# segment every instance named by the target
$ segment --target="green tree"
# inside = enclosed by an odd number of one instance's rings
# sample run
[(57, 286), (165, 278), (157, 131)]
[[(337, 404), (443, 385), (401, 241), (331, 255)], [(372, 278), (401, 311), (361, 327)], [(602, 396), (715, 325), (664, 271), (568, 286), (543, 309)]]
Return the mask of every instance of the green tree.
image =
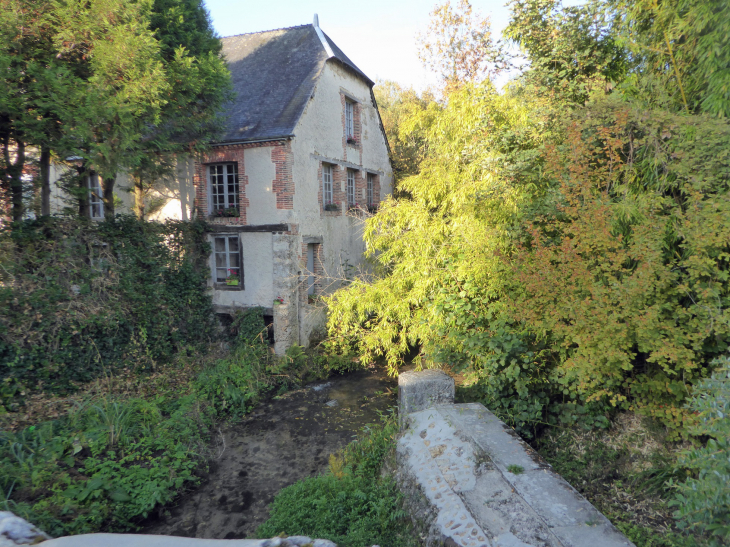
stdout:
[(387, 80), (378, 82), (374, 90), (381, 118), (391, 151), (391, 162), (396, 179), (396, 183), (403, 178), (416, 173), (427, 152), (425, 133), (431, 119), (441, 108), (429, 90), (419, 95), (413, 88), (404, 89), (397, 82)]
[(632, 76), (626, 88), (627, 93), (649, 104), (683, 109), (687, 112), (704, 112), (718, 116), (730, 117), (730, 15), (727, 2), (720, 0), (682, 0), (675, 2), (652, 0), (610, 0), (608, 4), (609, 13), (613, 16), (614, 33), (631, 53)]
[(559, 0), (513, 0), (509, 3), (511, 11), (511, 18), (504, 35), (518, 44), (526, 58), (528, 68), (521, 76), (533, 91), (569, 105), (583, 104), (593, 92), (607, 92), (624, 77), (626, 70), (626, 56), (623, 48), (618, 45), (615, 33), (610, 32), (610, 20), (605, 9), (600, 3), (592, 1), (580, 6), (564, 7)]

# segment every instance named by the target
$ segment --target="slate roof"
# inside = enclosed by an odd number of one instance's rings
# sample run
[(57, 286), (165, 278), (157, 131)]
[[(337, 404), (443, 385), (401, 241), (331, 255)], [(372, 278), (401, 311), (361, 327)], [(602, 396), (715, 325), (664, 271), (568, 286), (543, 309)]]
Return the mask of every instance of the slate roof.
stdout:
[(222, 39), (223, 51), (231, 74), (235, 98), (227, 106), (223, 116), (227, 124), (220, 143), (272, 139), (291, 136), (309, 98), (326, 61), (331, 58), (341, 63), (361, 77), (372, 87), (373, 83), (323, 32), (322, 34), (334, 56), (330, 56), (312, 24), (295, 27), (228, 37)]

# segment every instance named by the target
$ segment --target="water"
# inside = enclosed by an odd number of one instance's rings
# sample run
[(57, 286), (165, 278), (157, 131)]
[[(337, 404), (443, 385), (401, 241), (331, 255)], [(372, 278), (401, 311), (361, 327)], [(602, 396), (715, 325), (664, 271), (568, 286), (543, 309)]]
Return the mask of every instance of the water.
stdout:
[(140, 533), (216, 539), (254, 538), (256, 528), (268, 518), (268, 507), (279, 490), (303, 478), (323, 473), (327, 469), (329, 456), (345, 446), (366, 425), (378, 421), (378, 411), (383, 412), (396, 404), (395, 396), (397, 381), (381, 371), (356, 371), (297, 390), (263, 404), (241, 421), (221, 428), (213, 447), (217, 457), (211, 462), (209, 473), (200, 486), (161, 510), (160, 514), (148, 519)]

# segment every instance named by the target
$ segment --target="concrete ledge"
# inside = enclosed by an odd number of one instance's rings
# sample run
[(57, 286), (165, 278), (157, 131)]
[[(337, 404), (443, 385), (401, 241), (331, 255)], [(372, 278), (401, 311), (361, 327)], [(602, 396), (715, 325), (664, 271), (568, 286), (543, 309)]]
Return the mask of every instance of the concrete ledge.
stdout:
[(425, 409), (436, 404), (449, 404), (454, 402), (455, 387), (453, 379), (447, 374), (440, 370), (429, 370), (405, 372), (399, 375), (399, 407), (401, 414), (407, 414)]
[(69, 536), (43, 542), (42, 547), (305, 547), (337, 547), (334, 543), (328, 540), (314, 540), (304, 536), (292, 536), (287, 538), (226, 540), (218, 539), (203, 539), (153, 535), (115, 534), (88, 534), (86, 535)]
[(437, 406), (409, 414), (404, 432), (397, 444), (398, 479), (400, 486), (410, 498), (418, 497), (429, 507), (419, 513), (425, 516), (425, 522), (415, 524), (425, 532), (427, 547), (441, 545), (472, 547), (627, 547), (634, 546), (609, 521), (563, 479), (527, 445), (481, 404), (435, 405)]

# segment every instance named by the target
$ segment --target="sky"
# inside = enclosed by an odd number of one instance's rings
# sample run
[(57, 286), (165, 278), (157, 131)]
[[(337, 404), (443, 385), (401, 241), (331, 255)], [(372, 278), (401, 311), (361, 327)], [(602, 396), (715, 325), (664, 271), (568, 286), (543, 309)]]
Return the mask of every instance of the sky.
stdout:
[[(361, 70), (373, 80), (384, 79), (393, 80), (406, 87), (412, 86), (420, 91), (438, 82), (438, 78), (424, 68), (417, 55), (416, 36), (418, 32), (425, 32), (429, 19), (429, 13), (438, 2), (434, 0), (362, 0), (358, 1), (328, 0), (205, 0), (215, 29), (221, 37), (312, 23), (314, 13), (318, 14), (320, 27)], [(509, 21), (509, 10), (505, 5), (505, 0), (471, 0), (474, 10), (491, 17), (493, 36), (499, 36)]]

